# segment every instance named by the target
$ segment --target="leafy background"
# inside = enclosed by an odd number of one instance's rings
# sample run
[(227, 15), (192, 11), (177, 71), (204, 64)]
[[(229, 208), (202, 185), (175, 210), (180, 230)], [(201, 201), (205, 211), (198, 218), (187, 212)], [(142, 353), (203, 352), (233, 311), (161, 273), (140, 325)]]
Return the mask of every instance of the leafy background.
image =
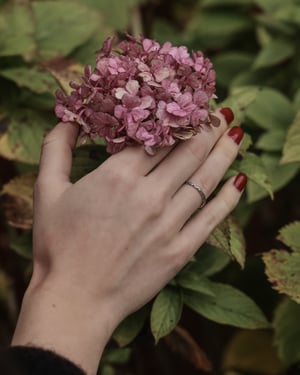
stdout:
[[(54, 92), (60, 85), (68, 92), (68, 82), (79, 77), (85, 64), (95, 62), (95, 52), (106, 38), (113, 34), (120, 38), (125, 30), (137, 36), (141, 33), (162, 42), (168, 40), (177, 45), (185, 44), (192, 50), (202, 49), (213, 61), (217, 74), (217, 106), (231, 106), (235, 113), (234, 125), (241, 125), (246, 132), (239, 157), (233, 164), (227, 176), (243, 170), (250, 177), (247, 191), (233, 215), (217, 228), (194, 258), (151, 303), (125, 320), (117, 329), (108, 347), (99, 370), (101, 374), (198, 374), (202, 373), (256, 375), (298, 374), (300, 370), (300, 212), (299, 189), (300, 143), (300, 0), (158, 0), (0, 0), (0, 178), (1, 200), (0, 227), (0, 345), (9, 343), (24, 291), (30, 277), (31, 267), (32, 188), (36, 175), (42, 137), (56, 124), (53, 112)], [(75, 149), (72, 177), (74, 181), (95, 167), (107, 157), (100, 145), (93, 144)]]

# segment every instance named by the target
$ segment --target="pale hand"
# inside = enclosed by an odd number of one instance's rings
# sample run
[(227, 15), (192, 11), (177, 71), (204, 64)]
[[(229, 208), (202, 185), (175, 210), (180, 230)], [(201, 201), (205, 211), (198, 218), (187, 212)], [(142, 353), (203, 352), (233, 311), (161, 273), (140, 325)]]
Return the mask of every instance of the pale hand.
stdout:
[(34, 192), (34, 270), (31, 282), (25, 295), (12, 345), (35, 345), (53, 350), (78, 364), (90, 375), (95, 375), (102, 350), (120, 321), (147, 302), (184, 266), (206, 239), (212, 230), (228, 215), (238, 202), (241, 192), (233, 178), (227, 181), (218, 194), (195, 215), (190, 217), (201, 204), (201, 198), (197, 191), (184, 183), (189, 180), (199, 185), (208, 197), (218, 184), (237, 154), (239, 140), (230, 134), (224, 117), (218, 112), (222, 125), (202, 133), (174, 147), (161, 150), (154, 156), (147, 155), (142, 148), (134, 147), (126, 149), (111, 157), (96, 169), (74, 184), (69, 181), (72, 159), (72, 151), (78, 136), (78, 125), (59, 123), (46, 137), (43, 147), (39, 174)]

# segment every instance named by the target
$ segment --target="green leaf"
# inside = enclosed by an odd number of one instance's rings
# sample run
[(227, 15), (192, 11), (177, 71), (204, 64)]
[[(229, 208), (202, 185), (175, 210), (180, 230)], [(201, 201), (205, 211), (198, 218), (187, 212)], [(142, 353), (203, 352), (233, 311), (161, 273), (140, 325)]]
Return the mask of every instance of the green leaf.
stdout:
[(296, 116), (293, 122), (288, 131), (286, 139), (284, 144), (282, 157), (280, 161), (280, 164), (284, 164), (296, 162), (300, 162), (300, 111), (299, 111)]
[(286, 40), (277, 40), (275, 39), (265, 46), (257, 56), (254, 62), (254, 69), (264, 68), (276, 65), (280, 63), (293, 56), (295, 52), (295, 47)]
[(275, 315), (273, 324), (275, 332), (275, 344), (278, 349), (278, 353), (280, 358), (286, 367), (288, 367), (300, 361), (300, 327), (299, 323), (300, 311), (300, 305), (294, 302), (289, 299), (285, 299), (277, 308), (275, 311)]
[(258, 126), (266, 130), (271, 129), (285, 129), (289, 127), (293, 120), (295, 113), (292, 103), (282, 94), (278, 91), (273, 89), (263, 88), (257, 96), (255, 101), (247, 108), (246, 113), (247, 118), (254, 122)]
[(93, 34), (97, 29), (100, 19), (98, 13), (79, 2), (66, 0), (54, 1), (49, 1), (36, 1), (32, 3), (33, 10), (36, 23), (36, 33), (35, 35), (39, 50), (40, 57), (43, 59), (49, 59), (60, 56), (66, 56), (77, 47), (85, 43)]
[(11, 1), (0, 7), (0, 56), (6, 56), (21, 55), (27, 60), (31, 60), (35, 53), (36, 47), (34, 36), (34, 19), (32, 14), (30, 2), (24, 1)]
[(241, 145), (240, 144), (239, 153), (240, 155), (245, 156), (245, 155), (247, 151), (253, 144), (253, 143), (252, 139), (250, 135), (246, 133), (244, 133)]
[(260, 13), (254, 17), (256, 22), (260, 25), (271, 31), (273, 35), (291, 36), (293, 35), (294, 31), (293, 25), (288, 24), (287, 22), (281, 21), (273, 16), (268, 15), (270, 14), (264, 13)]
[(214, 37), (218, 36), (222, 39), (224, 37), (232, 36), (234, 34), (239, 33), (250, 28), (251, 24), (250, 20), (246, 17), (240, 12), (228, 11), (210, 10), (208, 11), (200, 12), (192, 21), (190, 25), (191, 28), (190, 31), (194, 31), (196, 34), (201, 34), (206, 37)]
[(74, 50), (71, 55), (72, 59), (79, 62), (84, 65), (90, 64), (95, 67), (96, 61), (96, 52), (102, 47), (103, 43), (107, 38), (109, 36), (113, 36), (115, 31), (104, 24), (101, 24), (101, 26), (89, 40), (85, 43)]
[(122, 31), (130, 26), (130, 23), (134, 6), (144, 2), (140, 0), (121, 0), (123, 1), (115, 0), (86, 0), (86, 3), (96, 8), (100, 11), (103, 16), (103, 18), (107, 24), (117, 30)]
[(129, 360), (132, 352), (131, 348), (119, 348), (115, 349), (111, 349), (104, 352), (104, 354), (101, 359), (101, 363), (110, 364), (120, 365), (128, 363)]
[(47, 72), (43, 69), (36, 66), (28, 67), (30, 66), (24, 66), (20, 67), (14, 67), (6, 69), (0, 70), (0, 75), (10, 80), (15, 82), (20, 88), (24, 87), (28, 88), (32, 91), (39, 94), (46, 93), (50, 93), (54, 94), (54, 91), (58, 88), (57, 84), (52, 76)]
[(300, 25), (300, 7), (299, 2), (297, 6), (297, 4), (293, 4), (293, 0), (289, 0), (290, 4), (284, 4), (284, 6), (282, 6), (276, 11), (274, 15), (276, 19), (280, 20), (278, 21), (283, 21), (290, 24), (292, 23), (298, 26)]
[(235, 117), (232, 125), (239, 125), (244, 122), (244, 120), (247, 108), (251, 105), (251, 103), (255, 102), (260, 90), (257, 86), (250, 87), (252, 86), (242, 87), (234, 88), (231, 92), (229, 97), (219, 105), (223, 107), (229, 107), (233, 110)]
[(256, 184), (265, 190), (270, 196), (273, 200), (273, 190), (268, 172), (260, 157), (252, 153), (246, 153), (241, 161), (235, 161), (230, 168), (236, 172), (241, 172), (245, 173), (250, 181), (247, 187), (248, 197), (248, 201), (251, 202), (255, 201), (257, 199), (251, 194), (251, 190), (249, 190), (250, 183), (252, 182)]
[(100, 375), (116, 375), (117, 373), (113, 366), (109, 365), (102, 365), (104, 366), (100, 366)]
[(8, 159), (31, 164), (38, 164), (40, 154), (40, 150), (44, 136), (48, 130), (50, 130), (55, 122), (54, 116), (27, 109), (16, 109), (15, 113), (11, 113), (7, 119), (8, 125), (7, 131), (1, 136), (0, 134), (0, 155)]
[(266, 272), (268, 279), (271, 283), (273, 288), (281, 293), (285, 294), (289, 296), (298, 303), (300, 303), (300, 280), (299, 276), (300, 264), (300, 252), (294, 252), (290, 253), (284, 250), (272, 250), (268, 252), (263, 254), (263, 260), (266, 266)]
[(124, 347), (132, 342), (142, 329), (146, 319), (147, 314), (147, 310), (145, 307), (127, 317), (122, 323), (118, 326), (113, 335), (113, 339), (117, 342), (120, 347)]
[(229, 216), (226, 220), (221, 223), (212, 233), (207, 240), (208, 243), (213, 246), (222, 250), (234, 259), (243, 267), (245, 262), (245, 241), (242, 230), (233, 216)]
[(198, 313), (209, 319), (222, 324), (227, 324), (238, 327), (250, 329), (265, 328), (269, 325), (265, 317), (260, 309), (253, 300), (240, 291), (228, 285), (211, 282), (215, 295), (214, 297), (201, 294), (196, 292), (184, 290), (184, 300), (185, 304)]
[(218, 84), (220, 84), (225, 87), (229, 86), (233, 78), (240, 72), (249, 69), (252, 64), (253, 59), (253, 55), (247, 53), (237, 52), (226, 52), (222, 54), (218, 54), (214, 59), (213, 57), (212, 61), (215, 69), (217, 73), (217, 80)]
[(190, 264), (192, 270), (204, 276), (210, 276), (215, 274), (219, 272), (225, 268), (229, 263), (231, 259), (230, 256), (220, 249), (210, 246), (207, 244), (202, 246), (195, 256), (197, 261)]
[(10, 239), (9, 245), (12, 250), (13, 250), (19, 255), (26, 259), (32, 259), (32, 231), (24, 230), (20, 231), (10, 227), (9, 232), (9, 241)]
[(296, 92), (294, 96), (293, 105), (294, 103), (294, 109), (298, 111), (299, 109), (300, 111), (300, 87)]
[[(298, 164), (293, 163), (285, 165), (279, 165), (280, 156), (267, 153), (263, 153), (260, 157), (261, 162), (264, 166), (271, 184), (273, 192), (275, 192), (279, 190), (288, 184), (297, 174), (300, 168)], [(257, 184), (249, 180), (247, 187), (248, 201), (251, 203), (255, 202), (260, 199), (264, 198), (268, 195), (268, 191)]]
[(107, 159), (109, 155), (106, 152), (104, 147), (100, 145), (85, 145), (79, 147), (74, 151), (73, 156), (73, 161), (71, 175), (71, 182), (75, 182), (87, 174), (95, 169), (103, 162)]
[(282, 0), (254, 0), (254, 3), (259, 6), (263, 9), (267, 11), (268, 12), (272, 12), (276, 10), (282, 6)]
[(181, 317), (183, 305), (182, 293), (178, 289), (168, 286), (159, 293), (154, 302), (151, 312), (151, 316), (150, 320), (151, 328), (156, 344), (159, 340), (159, 339), (167, 335), (175, 328)]
[(205, 7), (223, 6), (242, 5), (247, 5), (252, 4), (252, 0), (205, 0), (202, 2), (202, 6)]
[(256, 143), (256, 148), (266, 151), (281, 151), (281, 150), (283, 146), (286, 135), (286, 132), (282, 129), (276, 129), (268, 131), (261, 135)]
[(210, 281), (207, 278), (200, 274), (196, 272), (193, 272), (191, 269), (181, 274), (181, 272), (176, 278), (177, 283), (183, 288), (198, 292), (206, 295), (213, 296), (215, 295), (213, 290), (212, 290)]
[(300, 252), (300, 221), (295, 221), (280, 229), (279, 234), (277, 238), (279, 240), (296, 252)]

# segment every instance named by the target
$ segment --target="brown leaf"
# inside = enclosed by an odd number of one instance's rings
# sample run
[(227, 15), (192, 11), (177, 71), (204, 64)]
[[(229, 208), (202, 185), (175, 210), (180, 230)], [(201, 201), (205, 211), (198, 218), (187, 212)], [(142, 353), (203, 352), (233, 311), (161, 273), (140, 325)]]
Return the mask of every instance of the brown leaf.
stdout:
[(1, 193), (4, 197), (4, 211), (9, 225), (16, 228), (25, 229), (31, 229), (32, 225), (32, 221), (33, 213), (32, 211), (33, 201), (32, 195), (34, 182), (36, 178), (36, 173), (29, 173), (17, 177), (13, 179), (9, 182), (3, 186)]
[(170, 349), (174, 352), (179, 354), (181, 357), (194, 365), (196, 369), (202, 370), (208, 372), (212, 372), (213, 368), (212, 364), (204, 351), (194, 339), (187, 330), (179, 326), (177, 326), (168, 336), (164, 337), (165, 342)]
[(274, 338), (271, 330), (239, 330), (231, 338), (226, 347), (223, 354), (222, 367), (225, 374), (229, 374), (235, 369), (238, 373), (274, 375), (282, 374), (282, 366), (278, 357), (274, 343)]
[(56, 80), (66, 95), (71, 94), (69, 93), (74, 90), (69, 86), (70, 81), (80, 83), (84, 72), (84, 67), (80, 64), (72, 60), (64, 58), (57, 58), (55, 59), (49, 60), (42, 63), (42, 65)]

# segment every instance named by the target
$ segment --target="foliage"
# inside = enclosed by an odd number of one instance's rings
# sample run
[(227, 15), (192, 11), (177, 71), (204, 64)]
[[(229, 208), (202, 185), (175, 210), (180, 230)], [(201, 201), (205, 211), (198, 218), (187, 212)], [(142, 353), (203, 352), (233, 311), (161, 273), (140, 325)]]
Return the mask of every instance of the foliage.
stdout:
[(300, 281), (298, 272), (300, 268), (300, 221), (296, 221), (287, 225), (281, 229), (278, 237), (287, 247), (288, 245), (290, 251), (284, 250), (272, 250), (264, 254), (263, 257), (266, 267), (266, 273), (270, 281), (273, 285), (273, 288), (277, 290), (281, 293), (287, 294), (291, 299), (300, 304)]
[[(242, 171), (250, 177), (246, 192), (238, 210), (213, 232), (205, 245), (191, 261), (149, 305), (124, 321), (115, 332), (114, 337), (119, 346), (125, 346), (137, 337), (150, 319), (150, 326), (156, 342), (175, 328), (187, 306), (209, 320), (247, 329), (269, 327), (263, 312), (268, 310), (251, 299), (232, 275), (228, 278), (231, 257), (247, 270), (246, 251), (253, 239), (247, 236), (256, 217), (275, 222), (271, 239), (266, 247), (258, 235), (255, 247), (255, 253), (274, 248), (273, 242), (280, 227), (279, 239), (284, 245), (284, 249), (267, 251), (261, 256), (266, 266), (266, 275), (275, 289), (289, 297), (276, 308), (273, 324), (279, 355), (283, 364), (288, 366), (300, 361), (299, 351), (300, 333), (296, 328), (299, 317), (300, 224), (294, 217), (300, 210), (299, 203), (292, 201), (299, 178), (300, 155), (300, 51), (298, 42), (300, 35), (300, 2), (296, 0), (197, 0), (182, 1), (152, 0), (45, 0), (7, 0), (0, 3), (0, 157), (10, 161), (17, 175), (1, 188), (5, 218), (10, 227), (9, 234), (11, 249), (28, 259), (31, 255), (30, 233), (32, 213), (31, 191), (37, 169), (42, 138), (56, 122), (53, 114), (54, 94), (59, 85), (68, 90), (68, 81), (78, 79), (86, 63), (94, 64), (95, 53), (106, 37), (127, 30), (136, 35), (142, 32), (162, 42), (169, 40), (176, 45), (185, 44), (191, 49), (201, 49), (212, 59), (217, 73), (218, 106), (231, 106), (235, 113), (234, 125), (242, 125), (246, 133), (239, 156), (228, 172), (228, 177)], [(71, 181), (76, 181), (107, 158), (103, 145), (94, 144), (76, 148)], [(116, 358), (130, 358), (126, 351), (124, 355), (118, 352), (115, 357), (103, 362), (102, 373), (115, 374)], [(272, 213), (279, 205), (285, 209), (275, 221)], [(257, 233), (262, 229), (255, 226)]]

